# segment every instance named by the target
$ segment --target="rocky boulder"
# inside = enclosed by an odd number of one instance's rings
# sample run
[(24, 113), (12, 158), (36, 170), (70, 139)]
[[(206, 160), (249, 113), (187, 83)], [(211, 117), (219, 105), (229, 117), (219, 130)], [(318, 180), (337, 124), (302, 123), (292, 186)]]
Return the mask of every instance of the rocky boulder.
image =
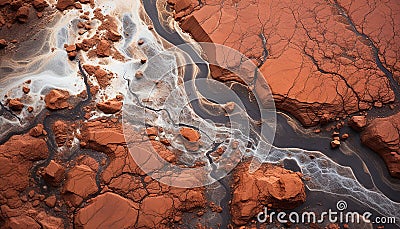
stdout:
[(137, 220), (139, 207), (137, 203), (135, 203), (116, 194), (107, 192), (92, 199), (91, 203), (78, 211), (74, 218), (74, 222), (76, 227), (85, 229), (94, 228), (134, 228)]
[(365, 116), (352, 116), (348, 121), (348, 125), (352, 128), (357, 131), (361, 131), (367, 124), (367, 120)]
[(283, 168), (264, 164), (255, 172), (251, 174), (248, 172), (249, 163), (243, 163), (236, 168), (234, 174), (234, 182), (232, 188), (233, 195), (230, 209), (233, 223), (237, 225), (243, 225), (247, 223), (260, 212), (262, 211), (264, 206), (269, 206), (273, 208), (284, 209), (292, 209), (302, 204), (306, 198), (305, 188), (301, 178), (301, 174), (290, 171)]
[(361, 134), (361, 140), (363, 144), (364, 144), (379, 154), (384, 160), (389, 170), (390, 174), (394, 177), (400, 178), (400, 138), (399, 140), (400, 132), (399, 134), (400, 126), (400, 113), (395, 114), (395, 115), (384, 118), (377, 118), (372, 121), (365, 129)]

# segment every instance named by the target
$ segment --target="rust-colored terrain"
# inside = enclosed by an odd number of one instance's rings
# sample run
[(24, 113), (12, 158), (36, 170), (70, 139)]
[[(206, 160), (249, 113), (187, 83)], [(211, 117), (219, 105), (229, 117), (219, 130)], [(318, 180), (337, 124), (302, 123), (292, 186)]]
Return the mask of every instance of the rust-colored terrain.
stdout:
[[(174, 16), (180, 23), (181, 28), (190, 33), (196, 41), (211, 42), (228, 46), (238, 50), (257, 63), (271, 88), (278, 108), (289, 112), (305, 125), (309, 126), (324, 121), (329, 121), (363, 110), (393, 102), (395, 98), (394, 90), (398, 87), (389, 75), (393, 75), (396, 80), (399, 76), (398, 46), (399, 40), (399, 24), (395, 22), (400, 19), (399, 6), (395, 1), (388, 1), (384, 3), (380, 1), (279, 1), (189, 1), (170, 1), (176, 12)], [(382, 67), (392, 73), (386, 75), (377, 62), (382, 62)], [(234, 78), (222, 78), (222, 80), (237, 80)], [(376, 54), (380, 60), (376, 61)]]
[[(400, 38), (399, 34), (400, 30), (400, 5), (395, 1), (353, 1), (349, 0), (307, 1), (223, 1), (215, 0), (207, 1), (187, 0), (183, 1), (169, 0), (168, 2), (174, 10), (173, 16), (183, 30), (191, 34), (196, 41), (222, 44), (238, 50), (257, 63), (273, 94), (277, 108), (293, 115), (305, 126), (328, 125), (327, 130), (341, 129), (347, 120), (351, 126), (357, 125), (347, 117), (360, 112), (389, 106), (392, 109), (398, 109), (400, 66)], [(395, 123), (387, 130), (387, 119), (375, 119), (362, 136), (363, 143), (379, 153), (384, 159), (392, 176), (399, 177), (400, 160), (397, 156), (398, 149), (393, 148), (399, 140), (399, 131)], [(222, 75), (216, 70), (211, 73), (213, 77), (223, 81), (242, 81), (234, 75)], [(333, 132), (332, 148), (340, 147), (340, 141), (349, 137), (347, 133), (340, 138), (338, 132)], [(390, 120), (396, 120), (394, 115)], [(320, 128), (314, 132), (319, 133)]]
[[(85, 83), (88, 88), (77, 95), (72, 95), (67, 91), (55, 88), (42, 97), (45, 108), (34, 126), (11, 136), (0, 145), (0, 228), (185, 228), (188, 224), (193, 227), (203, 228), (209, 214), (232, 214), (230, 227), (237, 228), (250, 222), (257, 214), (261, 205), (270, 205), (277, 209), (293, 208), (304, 202), (306, 196), (301, 174), (292, 172), (277, 166), (266, 165), (254, 174), (249, 174), (247, 161), (235, 169), (231, 183), (232, 201), (227, 210), (211, 201), (207, 195), (208, 187), (186, 189), (167, 186), (145, 174), (136, 164), (129, 153), (121, 122), (122, 117), (123, 95), (117, 95), (114, 99), (99, 95), (99, 90), (108, 88), (114, 75), (101, 67), (82, 63), (82, 68), (76, 74), (85, 79)], [(49, 15), (69, 9), (81, 9), (83, 4), (95, 5), (93, 1), (76, 1), (60, 0), (53, 5), (45, 1), (0, 1), (0, 25), (7, 30), (25, 23), (34, 28), (36, 17), (41, 18), (43, 12)], [(111, 57), (118, 60), (124, 59), (113, 46), (121, 39), (117, 26), (110, 15), (103, 15), (101, 9), (95, 9), (95, 18), (101, 22), (95, 35), (78, 43), (64, 45), (66, 56), (71, 62), (83, 51), (91, 58)], [(161, 131), (158, 127), (151, 127), (132, 134), (130, 139), (139, 142), (148, 138), (161, 156), (170, 162), (174, 162), (177, 156), (166, 147), (171, 144), (158, 136)], [(10, 112), (21, 112), (25, 109), (31, 112), (33, 108), (24, 104), (24, 98), (2, 98), (2, 108)], [(191, 146), (197, 146), (200, 136), (196, 130), (189, 128), (182, 128), (180, 132), (183, 138), (187, 139)], [(76, 25), (79, 32), (83, 34), (93, 29), (88, 14), (82, 10), (80, 14), (81, 22)], [(18, 42), (10, 39), (7, 34), (0, 42), (1, 51), (10, 53), (18, 46)], [(29, 96), (31, 82), (25, 82), (22, 89), (25, 95)], [(93, 118), (95, 112), (100, 113), (100, 118)], [(265, 184), (268, 188), (261, 191)], [(87, 81), (90, 76), (93, 81)]]
[[(80, 55), (86, 54), (89, 60), (110, 58), (124, 62), (124, 56), (115, 48), (123, 37), (116, 19), (96, 6), (96, 0), (60, 0), (56, 1), (34, 0), (0, 0), (0, 55), (12, 53), (34, 33), (51, 19), (72, 9), (79, 10), (79, 21), (73, 28), (80, 37), (76, 43), (62, 44), (66, 59), (79, 66), (78, 76), (85, 81), (86, 89), (76, 95), (62, 89), (52, 88), (42, 98), (45, 108), (30, 127), (9, 136), (0, 143), (0, 228), (205, 228), (213, 216), (229, 216), (228, 228), (256, 228), (255, 218), (264, 206), (280, 211), (300, 207), (306, 200), (305, 178), (300, 172), (294, 172), (277, 165), (263, 164), (255, 173), (249, 173), (249, 161), (243, 159), (227, 178), (227, 202), (215, 203), (209, 195), (216, 187), (183, 188), (171, 187), (156, 180), (144, 172), (133, 160), (123, 131), (122, 114), (125, 96), (118, 92), (112, 97), (101, 93), (111, 89), (112, 80), (121, 77), (93, 63), (75, 62)], [(184, 31), (189, 33), (197, 42), (211, 42), (228, 46), (243, 53), (257, 65), (270, 86), (278, 109), (292, 115), (306, 127), (318, 126), (314, 133), (335, 130), (331, 144), (332, 148), (340, 148), (340, 142), (352, 136), (338, 132), (345, 123), (360, 133), (362, 143), (378, 153), (384, 160), (391, 175), (400, 179), (400, 113), (381, 118), (367, 116), (369, 110), (398, 109), (400, 70), (400, 27), (400, 5), (396, 1), (338, 0), (317, 1), (211, 0), (167, 0), (175, 19)], [(175, 163), (182, 152), (170, 149), (171, 143), (164, 136), (163, 129), (158, 126), (150, 126), (130, 134), (129, 141), (139, 142), (148, 141), (161, 157), (171, 163)], [(34, 108), (26, 104), (32, 82), (28, 81), (19, 86), (24, 94), (21, 98), (1, 98), (1, 114), (19, 114), (24, 111), (33, 112)], [(187, 151), (194, 152), (199, 148), (200, 132), (192, 128), (183, 127), (178, 131)], [(232, 74), (211, 67), (211, 75), (221, 81), (242, 81)], [(15, 27), (30, 31), (19, 37), (12, 32)], [(134, 76), (140, 81), (145, 75), (138, 70)], [(83, 10), (85, 6), (93, 8), (94, 16)], [(212, 155), (222, 155), (224, 150), (219, 148)], [(137, 63), (145, 64), (147, 59), (143, 58)], [(305, 227), (319, 228), (315, 223)], [(137, 45), (143, 45), (145, 40), (138, 40)], [(332, 224), (326, 228), (339, 228)], [(96, 19), (100, 25), (94, 27)]]

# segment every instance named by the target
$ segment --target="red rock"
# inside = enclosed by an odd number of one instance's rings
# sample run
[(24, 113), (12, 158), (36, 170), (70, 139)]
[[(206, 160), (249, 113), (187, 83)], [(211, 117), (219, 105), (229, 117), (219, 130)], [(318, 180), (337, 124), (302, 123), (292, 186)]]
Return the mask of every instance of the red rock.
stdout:
[(75, 1), (76, 0), (58, 0), (56, 6), (57, 9), (62, 11), (68, 8), (68, 7), (72, 7), (74, 5)]
[(122, 102), (117, 100), (118, 99), (113, 99), (104, 102), (100, 102), (96, 104), (97, 108), (102, 111), (106, 114), (113, 114), (120, 111), (122, 108), (123, 104)]
[(38, 125), (30, 130), (29, 134), (34, 137), (38, 137), (43, 134), (44, 128), (45, 127), (41, 124), (38, 124)]
[(195, 152), (195, 151), (199, 150), (200, 146), (199, 142), (198, 142), (201, 136), (199, 132), (198, 131), (191, 128), (183, 127), (180, 129), (180, 133), (181, 135), (185, 140), (183, 143), (186, 149), (189, 151)]
[(67, 52), (67, 54), (70, 60), (72, 60), (76, 57), (78, 53), (77, 52), (77, 48), (75, 44), (71, 45), (66, 45), (66, 48), (65, 48)]
[(11, 99), (8, 103), (9, 108), (14, 111), (21, 111), (23, 109), (24, 105), (19, 99)]
[(351, 128), (352, 128), (357, 131), (361, 131), (367, 124), (367, 120), (365, 116), (353, 116), (349, 119), (348, 124)]
[(54, 134), (55, 140), (58, 146), (60, 147), (62, 146), (67, 142), (68, 138), (67, 133), (68, 135), (68, 124), (63, 121), (62, 121), (59, 120), (55, 122), (52, 129)]
[(67, 55), (70, 60), (74, 60), (78, 53), (76, 52), (78, 51), (71, 51), (73, 52), (68, 52)]
[(75, 2), (74, 5), (75, 8), (78, 9), (82, 9), (82, 4), (78, 2)]
[(96, 43), (94, 39), (82, 39), (84, 40), (80, 43), (77, 43), (76, 45), (78, 49), (80, 49), (84, 51), (88, 51), (96, 45)]
[(29, 184), (30, 175), (31, 168), (34, 162), (47, 158), (49, 153), (46, 142), (42, 139), (35, 138), (28, 135), (14, 135), (7, 142), (0, 146), (0, 178), (0, 196), (7, 198), (0, 198), (0, 205), (6, 205), (13, 209), (21, 206), (20, 193), (26, 190)]
[(24, 23), (28, 21), (29, 14), (29, 10), (30, 11), (28, 6), (23, 6), (19, 8), (16, 14), (16, 16), (19, 22)]
[(70, 202), (75, 206), (77, 206), (85, 199), (90, 195), (96, 193), (98, 189), (96, 182), (96, 173), (87, 166), (85, 164), (76, 166), (68, 172), (66, 180), (63, 191), (66, 199)]
[(32, 3), (34, 7), (37, 11), (42, 11), (48, 6), (50, 5), (45, 1), (47, 0), (34, 0)]
[(330, 229), (341, 229), (339, 228), (341, 227), (336, 224), (332, 223), (330, 224), (325, 228)]
[(84, 70), (90, 75), (94, 75), (96, 70), (97, 70), (101, 67), (97, 66), (95, 66), (86, 64), (84, 65), (83, 66)]
[(172, 198), (168, 197), (160, 196), (155, 197), (148, 197), (143, 200), (139, 213), (138, 224), (137, 226), (140, 228), (154, 228), (161, 224), (163, 220), (169, 217), (169, 214), (174, 206), (174, 202)]
[(78, 211), (74, 218), (74, 223), (77, 228), (134, 228), (136, 224), (138, 213), (139, 205), (116, 194), (107, 192), (96, 197), (92, 199), (89, 205), (83, 208)]
[(23, 216), (13, 217), (8, 219), (5, 224), (4, 227), (4, 228), (21, 229), (25, 228), (28, 229), (40, 229), (41, 227), (35, 220), (28, 216), (24, 215)]
[(111, 56), (111, 45), (109, 41), (105, 40), (101, 40), (97, 45), (96, 52), (98, 57), (106, 57)]
[[(106, 184), (107, 183), (108, 183), (115, 177), (121, 176), (123, 172), (127, 172), (131, 174), (139, 174), (143, 173), (141, 171), (135, 163), (129, 153), (122, 146), (118, 146), (112, 153), (113, 157), (112, 161), (110, 163), (107, 168), (106, 168), (102, 174), (102, 178)], [(113, 184), (116, 185), (116, 183)]]
[(51, 90), (45, 97), (46, 108), (53, 110), (63, 109), (68, 107), (71, 105), (66, 101), (68, 100), (70, 96), (68, 91), (59, 90), (57, 89), (53, 89), (55, 90)]
[(79, 159), (79, 164), (88, 166), (88, 167), (94, 171), (98, 171), (99, 165), (99, 164), (94, 158), (87, 156), (85, 156), (81, 159)]
[(7, 45), (7, 41), (4, 39), (0, 39), (0, 49), (5, 48)]
[(24, 4), (23, 0), (12, 0), (10, 3), (11, 9), (14, 11), (16, 11), (23, 6), (23, 2)]
[(180, 134), (186, 139), (191, 142), (195, 142), (199, 141), (199, 140), (201, 136), (199, 132), (198, 131), (191, 128), (186, 127), (182, 127), (180, 130)]
[(111, 77), (109, 73), (103, 69), (98, 66), (86, 65), (84, 65), (84, 68), (86, 72), (90, 75), (94, 75), (95, 76), (100, 87), (104, 89), (105, 88), (110, 85), (110, 81)]
[(67, 52), (71, 52), (76, 51), (76, 45), (74, 44), (72, 45), (67, 45), (66, 48), (65, 48)]
[(335, 140), (331, 141), (331, 146), (332, 148), (336, 148), (340, 147), (341, 142), (337, 139), (333, 139)]
[[(312, 126), (322, 122), (324, 114), (330, 114), (334, 118), (372, 108), (374, 104), (388, 104), (396, 99), (388, 79), (376, 64), (371, 69), (370, 64), (375, 62), (375, 56), (371, 53), (369, 41), (361, 38), (354, 33), (346, 18), (337, 9), (335, 5), (328, 2), (322, 4), (317, 0), (298, 3), (289, 0), (277, 1), (232, 1), (228, 4), (215, 0), (198, 2), (194, 0), (177, 1), (169, 0), (176, 12), (174, 16), (183, 30), (190, 33), (195, 40), (201, 42), (210, 42), (228, 46), (244, 54), (258, 64), (272, 91), (277, 108), (293, 114), (303, 125)], [(394, 31), (398, 31), (399, 25), (390, 22), (399, 18), (400, 14), (393, 13), (387, 17), (378, 16), (388, 6), (383, 3), (381, 7), (369, 6), (366, 0), (356, 4), (350, 0), (343, 0), (338, 3), (346, 12), (351, 11), (357, 19), (355, 26), (358, 30), (366, 26), (378, 48), (380, 56), (391, 59), (388, 69), (400, 74), (400, 65), (398, 61), (398, 47), (394, 45), (399, 38)], [(212, 76), (220, 81), (233, 80), (240, 81), (236, 75), (227, 73), (210, 66)], [(237, 66), (240, 60), (221, 58), (231, 66)], [(390, 1), (389, 6), (397, 8), (396, 1)], [(264, 61), (265, 48), (268, 52), (268, 58)], [(323, 22), (314, 18), (324, 18)], [(321, 25), (329, 30), (321, 30)], [(380, 50), (393, 50), (388, 53)], [(352, 51), (343, 53), (343, 49)], [(210, 53), (208, 57), (213, 57), (214, 53)], [(260, 30), (264, 39), (260, 38)], [(378, 23), (375, 18), (381, 18)]]
[(158, 136), (159, 129), (156, 127), (149, 127), (147, 128), (146, 129), (146, 134), (149, 136)]
[(249, 163), (243, 163), (235, 168), (234, 177), (234, 183), (232, 189), (233, 195), (230, 210), (232, 217), (232, 221), (237, 225), (243, 225), (247, 223), (261, 211), (263, 210), (262, 207), (268, 204), (274, 208), (285, 209), (292, 209), (302, 204), (306, 200), (306, 195), (304, 185), (300, 176), (295, 173), (282, 168), (264, 164), (255, 172), (251, 174), (248, 171)]
[(43, 176), (46, 181), (52, 184), (56, 185), (60, 183), (64, 178), (65, 169), (60, 165), (54, 161), (52, 159), (49, 164), (49, 165), (46, 166), (43, 171)]
[(107, 153), (111, 153), (116, 150), (118, 145), (125, 145), (126, 143), (125, 137), (122, 131), (122, 126), (116, 127), (110, 127), (103, 123), (96, 121), (92, 122), (89, 122), (84, 125), (82, 129), (82, 141), (86, 142), (87, 144), (86, 148), (90, 148), (96, 150)]
[(135, 74), (135, 78), (138, 79), (144, 78), (143, 77), (144, 73), (141, 71), (137, 71)]
[(399, 140), (400, 132), (399, 134), (400, 126), (400, 113), (395, 114), (395, 115), (384, 118), (377, 118), (372, 121), (365, 129), (361, 134), (361, 140), (363, 144), (364, 144), (379, 154), (384, 160), (392, 177), (400, 178), (400, 155), (392, 155), (391, 152), (400, 152), (400, 138)]
[(108, 186), (110, 188), (113, 190), (123, 194), (133, 201), (138, 202), (142, 200), (147, 194), (148, 196), (148, 192), (144, 187), (144, 186), (139, 177), (126, 174), (123, 174), (113, 179), (112, 179)]
[(102, 89), (110, 85), (110, 77), (108, 73), (104, 70), (100, 68), (94, 72), (94, 76), (96, 77), (97, 81)]
[(65, 228), (63, 221), (63, 219), (59, 218), (46, 214), (46, 212), (42, 211), (35, 217), (36, 221), (45, 229), (58, 229)]
[(45, 204), (50, 207), (52, 208), (55, 207), (57, 199), (56, 196), (52, 195), (54, 196), (51, 196), (45, 199)]
[(180, 1), (174, 0), (168, 0), (168, 3), (174, 6), (174, 10), (177, 12), (181, 12), (185, 10), (189, 9), (193, 10), (194, 7), (198, 5), (198, 2), (190, 0), (178, 0)]
[(11, 0), (0, 0), (0, 6), (3, 6), (7, 4), (10, 4)]
[(117, 31), (113, 30), (108, 30), (106, 35), (107, 39), (111, 40), (112, 41), (116, 42), (120, 40), (122, 36)]

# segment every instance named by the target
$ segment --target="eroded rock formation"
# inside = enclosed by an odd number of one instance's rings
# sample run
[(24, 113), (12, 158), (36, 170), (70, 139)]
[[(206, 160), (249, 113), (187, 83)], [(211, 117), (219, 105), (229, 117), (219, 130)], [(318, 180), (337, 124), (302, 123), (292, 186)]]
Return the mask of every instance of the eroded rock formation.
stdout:
[(400, 113), (395, 114), (386, 118), (377, 118), (372, 121), (365, 129), (362, 133), (361, 136), (362, 143), (366, 145), (370, 148), (378, 153), (384, 160), (386, 164), (391, 175), (394, 177), (400, 178), (400, 117)]
[(45, 98), (46, 108), (54, 110), (67, 108), (71, 105), (67, 102), (70, 96), (69, 92), (61, 90), (56, 89), (52, 90), (45, 96)]
[[(395, 78), (399, 78), (398, 48), (395, 44), (399, 43), (399, 23), (390, 23), (400, 19), (399, 6), (395, 1), (367, 3), (363, 1), (327, 1), (323, 3), (316, 0), (304, 2), (282, 1), (198, 1), (192, 0), (184, 1), (168, 0), (175, 10), (174, 18), (179, 21), (182, 29), (190, 33), (196, 41), (211, 42), (228, 46), (243, 53), (257, 64), (271, 88), (278, 108), (291, 113), (306, 126), (318, 124), (327, 114), (331, 116), (330, 121), (348, 114), (393, 102), (395, 98), (392, 87), (396, 87), (391, 80), (390, 74), (385, 74), (376, 62), (375, 51), (389, 71), (393, 73)], [(240, 80), (234, 78), (220, 78), (220, 80)], [(386, 12), (386, 8), (388, 13), (381, 17), (381, 12)], [(220, 77), (219, 73), (213, 76)]]
[(243, 225), (248, 223), (254, 217), (266, 207), (278, 209), (292, 209), (304, 203), (306, 196), (305, 189), (301, 178), (301, 174), (292, 172), (280, 167), (276, 167), (271, 165), (264, 165), (258, 170), (251, 174), (248, 171), (249, 163), (244, 163), (235, 168), (232, 188), (233, 192), (231, 207), (232, 222), (238, 225)]
[[(207, 187), (195, 188), (176, 188), (161, 183), (143, 172), (133, 159), (128, 149), (128, 144), (148, 140), (155, 151), (168, 162), (177, 163), (180, 151), (171, 149), (171, 145), (161, 128), (154, 126), (136, 132), (128, 133), (130, 142), (125, 138), (121, 122), (122, 96), (118, 95), (113, 99), (104, 95), (98, 96), (111, 86), (115, 74), (96, 65), (83, 64), (83, 68), (88, 76), (90, 91), (84, 91), (76, 97), (67, 91), (55, 88), (44, 95), (45, 112), (43, 119), (36, 120), (37, 125), (20, 135), (13, 136), (0, 147), (0, 160), (4, 165), (0, 170), (1, 179), (0, 198), (1, 208), (0, 227), (23, 228), (80, 228), (109, 227), (132, 228), (168, 228), (177, 227), (196, 217), (200, 218), (208, 212), (218, 213), (227, 213), (221, 206), (209, 201), (206, 191)], [(249, 219), (261, 204), (267, 203), (280, 208), (290, 208), (301, 203), (305, 197), (303, 184), (299, 175), (280, 168), (265, 166), (254, 174), (249, 174), (244, 164), (235, 171), (234, 192), (235, 199), (232, 203), (231, 210), (235, 220), (238, 225)], [(102, 9), (94, 9), (92, 19), (89, 12), (80, 11), (80, 20), (76, 25), (79, 36), (94, 29), (94, 18), (98, 23), (97, 32), (90, 38), (81, 39), (75, 44), (65, 44), (63, 51), (71, 61), (86, 51), (90, 60), (111, 58), (120, 60), (124, 58), (113, 45), (123, 37), (119, 31), (119, 25), (111, 15), (103, 15)], [(72, 1), (68, 0), (51, 1), (35, 0), (33, 1), (0, 1), (1, 11), (7, 14), (0, 14), (0, 26), (17, 22), (28, 23), (31, 18), (32, 6), (39, 13), (49, 8), (65, 11), (72, 8), (81, 9), (83, 4), (89, 3), (93, 6), (94, 2), (89, 0)], [(181, 127), (179, 138), (189, 151), (194, 151), (200, 147), (199, 141), (202, 137), (199, 130)], [(20, 111), (25, 105), (16, 100), (5, 105), (14, 111)], [(93, 97), (83, 107), (75, 106), (77, 101), (84, 102), (90, 92)], [(268, 193), (256, 191), (257, 187), (268, 183)], [(0, 48), (16, 42), (5, 40), (0, 42)], [(234, 108), (234, 104), (226, 104), (226, 112), (231, 112)], [(97, 109), (101, 111), (99, 118), (91, 116)], [(214, 152), (220, 156), (225, 152), (221, 147)], [(136, 44), (144, 46), (146, 40), (140, 39)], [(139, 62), (144, 65), (148, 60), (143, 58)], [(23, 94), (33, 93), (23, 88)], [(246, 212), (248, 206), (254, 208), (250, 212)], [(237, 213), (246, 213), (244, 217), (239, 217)], [(244, 204), (245, 197), (252, 201)], [(137, 78), (144, 77), (142, 72)], [(203, 162), (195, 166), (204, 166)]]

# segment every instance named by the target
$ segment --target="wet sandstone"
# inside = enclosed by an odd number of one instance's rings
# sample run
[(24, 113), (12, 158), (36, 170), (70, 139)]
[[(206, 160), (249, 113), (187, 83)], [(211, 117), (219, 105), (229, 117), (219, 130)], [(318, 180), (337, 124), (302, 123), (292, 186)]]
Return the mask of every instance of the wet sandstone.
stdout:
[[(373, 2), (345, 0), (321, 2), (315, 1), (297, 3), (290, 1), (267, 2), (263, 1), (200, 1), (190, 0), (184, 1), (168, 0), (174, 11), (173, 16), (183, 30), (189, 33), (196, 41), (222, 44), (242, 52), (256, 63), (271, 88), (277, 108), (293, 115), (305, 126), (324, 125), (337, 121), (359, 111), (381, 108), (386, 104), (397, 102), (399, 90), (398, 82), (400, 78), (399, 47), (394, 44), (399, 44), (399, 25), (391, 21), (400, 19), (399, 4), (395, 1)], [(396, 152), (387, 152), (382, 145), (387, 145), (387, 135), (393, 136), (394, 131), (386, 130), (387, 126), (379, 125), (377, 120), (363, 136), (365, 143), (380, 154), (388, 165), (392, 175), (397, 176), (395, 170), (397, 161)], [(211, 76), (222, 81), (243, 81), (232, 74), (225, 74), (219, 69), (211, 66)], [(355, 131), (362, 131), (367, 124), (365, 116), (353, 116), (347, 122)], [(339, 148), (341, 138), (331, 140), (331, 148)], [(342, 124), (326, 128), (327, 130), (340, 129)]]

